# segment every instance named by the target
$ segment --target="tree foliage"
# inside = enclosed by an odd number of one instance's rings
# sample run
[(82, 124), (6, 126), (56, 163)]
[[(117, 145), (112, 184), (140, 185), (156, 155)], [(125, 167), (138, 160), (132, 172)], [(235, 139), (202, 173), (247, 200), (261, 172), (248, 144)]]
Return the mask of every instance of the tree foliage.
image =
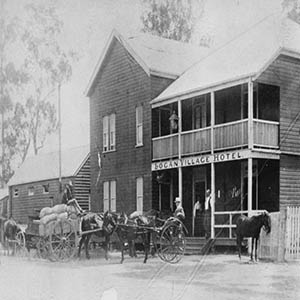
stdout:
[[(46, 139), (49, 135), (57, 130), (56, 105), (58, 87), (69, 80), (72, 74), (72, 63), (76, 57), (75, 53), (63, 49), (60, 38), (63, 28), (63, 24), (57, 14), (55, 6), (49, 2), (34, 2), (24, 7), (24, 14), (21, 20), (16, 18), (8, 19), (8, 14), (3, 11), (4, 2), (2, 1), (0, 24), (0, 101), (0, 111), (2, 118), (1, 159), (2, 171), (0, 175), (0, 183), (7, 182), (13, 172), (12, 162), (17, 159), (19, 163), (23, 162), (31, 148), (36, 155), (43, 146)], [(15, 56), (10, 53), (15, 53), (17, 49), (22, 49), (22, 53), (18, 57), (16, 65)]]
[(145, 9), (141, 17), (144, 32), (149, 32), (162, 37), (176, 40), (185, 42), (189, 42), (191, 39), (195, 23), (195, 19), (193, 13), (193, 2), (195, 5), (196, 1), (190, 0), (144, 0)]
[(282, 5), (283, 9), (287, 11), (290, 18), (296, 22), (300, 24), (300, 0), (283, 0)]
[(10, 122), (11, 113), (13, 108), (13, 99), (15, 92), (19, 90), (22, 85), (28, 80), (27, 74), (24, 70), (23, 66), (16, 66), (14, 62), (10, 60), (7, 54), (10, 52), (12, 45), (16, 42), (19, 31), (19, 20), (16, 18), (8, 18), (5, 9), (5, 1), (1, 1), (0, 12), (0, 91), (0, 111), (1, 119), (0, 123), (1, 133), (0, 144), (1, 148), (0, 165), (1, 163), (0, 183), (0, 187), (3, 187), (13, 173), (11, 161), (15, 153), (14, 144), (15, 139), (12, 134), (8, 129)]

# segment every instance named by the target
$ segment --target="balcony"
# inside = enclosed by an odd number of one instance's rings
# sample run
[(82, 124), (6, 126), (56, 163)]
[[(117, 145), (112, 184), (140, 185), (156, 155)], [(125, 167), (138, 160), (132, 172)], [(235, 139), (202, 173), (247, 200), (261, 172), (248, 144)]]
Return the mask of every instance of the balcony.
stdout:
[[(213, 150), (220, 150), (231, 149), (248, 146), (248, 119), (244, 119), (238, 121), (216, 125), (212, 128), (208, 127), (200, 129), (182, 132), (181, 135), (181, 155), (183, 156), (200, 154), (210, 152), (212, 147), (211, 138), (211, 130), (213, 130), (214, 141)], [(253, 122), (253, 144), (255, 148), (275, 149), (279, 149), (279, 142), (278, 138), (279, 134), (279, 122), (254, 119)], [(153, 160), (158, 160), (178, 157), (178, 134), (169, 135), (155, 138), (152, 139), (153, 151)]]

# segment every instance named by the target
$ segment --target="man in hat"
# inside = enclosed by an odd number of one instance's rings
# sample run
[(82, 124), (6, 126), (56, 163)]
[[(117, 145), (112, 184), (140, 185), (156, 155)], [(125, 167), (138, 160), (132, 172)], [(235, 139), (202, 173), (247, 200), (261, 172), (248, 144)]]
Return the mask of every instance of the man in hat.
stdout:
[(176, 197), (175, 200), (176, 208), (174, 213), (174, 217), (178, 218), (181, 222), (182, 221), (185, 219), (185, 213), (183, 208), (182, 205), (181, 201), (179, 197)]
[(76, 209), (79, 214), (84, 214), (85, 212), (80, 206), (74, 196), (74, 190), (73, 186), (72, 181), (69, 181), (69, 183), (65, 185), (64, 193), (63, 195), (62, 204), (71, 205), (73, 205)]
[(204, 206), (205, 210), (204, 213), (204, 225), (205, 235), (206, 239), (210, 238), (211, 234), (211, 210), (212, 200), (211, 193), (210, 189), (207, 189), (206, 193)]

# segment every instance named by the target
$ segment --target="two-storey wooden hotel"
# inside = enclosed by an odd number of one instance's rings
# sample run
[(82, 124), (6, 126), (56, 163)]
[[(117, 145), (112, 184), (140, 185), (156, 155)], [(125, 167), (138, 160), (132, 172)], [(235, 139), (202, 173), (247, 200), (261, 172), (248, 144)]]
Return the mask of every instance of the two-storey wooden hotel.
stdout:
[[(214, 51), (210, 52), (202, 48), (197, 49), (185, 44), (145, 35), (129, 39), (113, 33), (88, 88), (91, 108), (91, 148), (92, 206), (98, 209), (107, 208), (126, 211), (155, 209), (166, 210), (173, 209), (174, 197), (179, 196), (182, 200), (186, 215), (186, 224), (190, 235), (204, 236), (202, 220), (206, 188), (211, 190), (212, 200), (211, 237), (233, 237), (234, 219), (242, 211), (250, 214), (258, 210), (278, 211), (288, 205), (300, 203), (300, 26), (289, 19), (274, 16), (261, 21), (246, 32)], [(195, 213), (194, 206), (198, 200), (201, 207)]]

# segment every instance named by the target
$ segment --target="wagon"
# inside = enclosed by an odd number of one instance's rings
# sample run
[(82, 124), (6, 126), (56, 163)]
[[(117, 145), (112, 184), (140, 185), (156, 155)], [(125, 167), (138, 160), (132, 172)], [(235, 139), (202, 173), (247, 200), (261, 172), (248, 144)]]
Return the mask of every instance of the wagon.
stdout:
[(156, 240), (153, 240), (159, 257), (164, 261), (170, 263), (176, 263), (180, 261), (183, 256), (185, 252), (186, 243), (185, 234), (187, 231), (183, 223), (178, 219), (174, 217), (171, 217), (164, 222), (163, 226), (155, 228), (156, 234)]
[[(139, 236), (143, 236), (148, 233), (150, 233), (152, 238), (152, 245), (161, 260), (170, 263), (178, 263), (184, 255), (186, 244), (185, 234), (187, 230), (183, 223), (178, 218), (172, 217), (165, 220), (157, 218), (153, 216), (138, 216), (135, 220), (121, 217), (117, 220), (115, 229), (121, 241), (126, 235), (128, 240), (128, 241)], [(143, 242), (145, 247), (145, 239)]]
[(101, 231), (103, 229), (97, 228), (91, 231), (81, 232), (81, 217), (76, 214), (67, 214), (62, 218), (57, 218), (45, 224), (38, 217), (29, 217), (29, 221), (25, 230), (26, 231), (21, 232), (23, 242), (21, 243), (26, 250), (36, 249), (38, 258), (48, 259), (51, 261), (69, 261), (76, 253), (80, 239), (83, 235), (92, 233), (93, 232)]

